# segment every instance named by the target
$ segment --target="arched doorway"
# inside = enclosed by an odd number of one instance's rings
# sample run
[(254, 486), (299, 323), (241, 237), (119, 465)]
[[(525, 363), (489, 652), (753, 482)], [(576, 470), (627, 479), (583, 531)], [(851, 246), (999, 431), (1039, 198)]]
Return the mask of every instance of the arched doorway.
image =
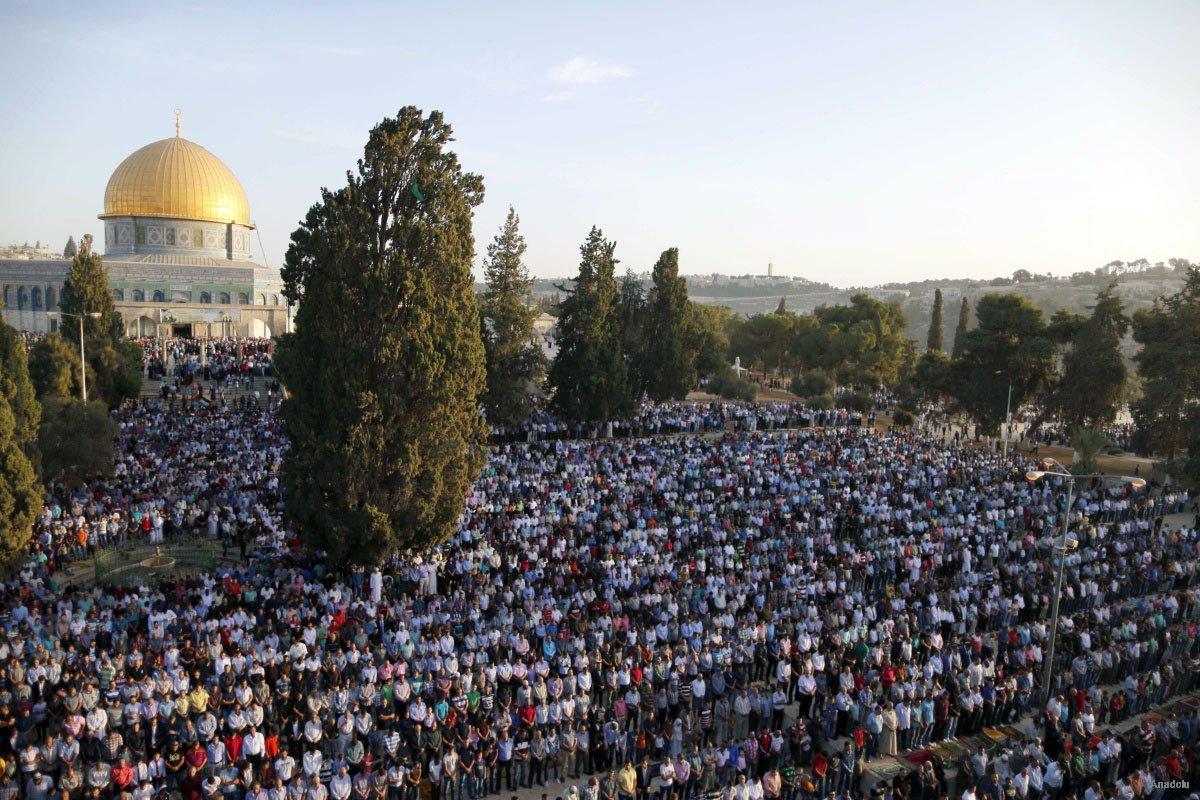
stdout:
[(253, 338), (271, 338), (272, 334), (268, 325), (261, 320), (257, 319), (251, 319), (249, 325), (249, 335)]

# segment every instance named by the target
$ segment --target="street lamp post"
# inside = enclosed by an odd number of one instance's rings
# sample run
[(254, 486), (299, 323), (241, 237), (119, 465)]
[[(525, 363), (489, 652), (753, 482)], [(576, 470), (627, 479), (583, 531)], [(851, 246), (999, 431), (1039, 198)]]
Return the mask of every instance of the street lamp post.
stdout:
[(1050, 469), (1029, 471), (1026, 478), (1032, 483), (1046, 476), (1054, 476), (1064, 479), (1067, 483), (1067, 502), (1062, 525), (1062, 543), (1052, 543), (1051, 550), (1058, 555), (1057, 572), (1051, 606), (1051, 627), (1048, 647), (1044, 661), (1042, 687), (1042, 709), (1049, 703), (1056, 645), (1061, 594), (1067, 552), (1077, 547), (1077, 540), (1069, 539), (1069, 529), (1075, 482), (1077, 478), (1096, 478), (1117, 480), (1136, 488), (1144, 488), (1146, 483), (1143, 479), (1131, 476), (1111, 476), (1098, 473), (1083, 475), (1072, 474), (1059, 462), (1052, 458), (1044, 458), (1041, 465)]
[(84, 326), (83, 321), (84, 317), (96, 319), (101, 316), (101, 312), (87, 312), (82, 315), (59, 311), (50, 311), (47, 315), (57, 317), (71, 317), (79, 320), (80, 340), (81, 390), (82, 401), (85, 405), (88, 401), (87, 395), (86, 376), (86, 368), (84, 336)]

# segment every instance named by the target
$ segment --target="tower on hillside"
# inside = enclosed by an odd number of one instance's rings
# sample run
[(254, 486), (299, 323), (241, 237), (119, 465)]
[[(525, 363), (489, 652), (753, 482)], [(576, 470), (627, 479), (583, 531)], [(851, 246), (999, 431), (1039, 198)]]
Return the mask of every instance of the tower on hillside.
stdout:
[(773, 262), (768, 262), (767, 277), (774, 277), (773, 266)]

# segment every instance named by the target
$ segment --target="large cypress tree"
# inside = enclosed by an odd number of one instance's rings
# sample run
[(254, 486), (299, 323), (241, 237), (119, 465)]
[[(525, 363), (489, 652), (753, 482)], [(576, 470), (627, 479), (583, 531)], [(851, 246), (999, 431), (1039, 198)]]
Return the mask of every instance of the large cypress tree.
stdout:
[(958, 358), (962, 353), (963, 347), (965, 343), (965, 336), (968, 330), (971, 310), (969, 300), (964, 296), (961, 302), (959, 315), (955, 331), (955, 338), (952, 350), (952, 358)]
[(581, 249), (580, 269), (573, 287), (561, 303), (556, 332), (557, 352), (549, 373), (549, 381), (554, 393), (553, 404), (558, 411), (570, 419), (602, 423), (629, 412), (633, 403), (628, 367), (623, 354), (618, 304), (618, 288), (615, 276), (615, 243), (605, 240), (601, 229), (593, 227)]
[(517, 424), (528, 416), (531, 405), (530, 386), (539, 380), (544, 370), (544, 359), (541, 348), (534, 340), (533, 323), (538, 311), (529, 303), (531, 280), (522, 258), (526, 250), (526, 243), (519, 231), (519, 218), (511, 206), (505, 223), (488, 248), (484, 269), (487, 286), (481, 304), (487, 375), (484, 403), (490, 422), (505, 425)]
[(943, 351), (943, 295), (940, 288), (935, 290), (934, 302), (932, 312), (927, 341), (927, 350)]
[(17, 422), (6, 393), (0, 391), (0, 570), (7, 573), (20, 564), (27, 555), (34, 522), (42, 509), (42, 495), (33, 465), (23, 449), (17, 433)]
[(293, 447), (283, 462), (287, 510), (300, 536), (334, 563), (380, 564), (399, 550), (424, 548), (449, 536), (463, 508), (465, 495), (483, 463), (485, 429), (478, 402), (485, 383), (484, 355), (471, 270), (473, 254), (472, 209), (483, 200), (483, 179), (462, 170), (457, 157), (449, 148), (453, 133), (440, 112), (425, 114), (410, 105), (372, 128), (362, 157), (342, 189), (325, 190), (292, 236), (283, 271), (286, 297), (298, 306), (295, 333), (282, 336), (275, 363), (290, 395), (283, 405), (283, 419)]
[(696, 383), (696, 346), (698, 338), (691, 329), (690, 309), (685, 278), (679, 277), (678, 248), (669, 248), (661, 254), (652, 271), (652, 287), (649, 294), (644, 366), (648, 395), (655, 400), (683, 399)]

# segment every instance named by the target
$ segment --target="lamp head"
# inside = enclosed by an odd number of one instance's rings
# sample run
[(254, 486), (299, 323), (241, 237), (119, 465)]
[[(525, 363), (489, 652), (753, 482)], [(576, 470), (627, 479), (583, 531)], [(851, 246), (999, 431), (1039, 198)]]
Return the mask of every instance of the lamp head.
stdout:
[(1026, 473), (1026, 477), (1028, 481), (1033, 482), (1037, 481), (1046, 475), (1046, 472), (1041, 470), (1034, 470)]

